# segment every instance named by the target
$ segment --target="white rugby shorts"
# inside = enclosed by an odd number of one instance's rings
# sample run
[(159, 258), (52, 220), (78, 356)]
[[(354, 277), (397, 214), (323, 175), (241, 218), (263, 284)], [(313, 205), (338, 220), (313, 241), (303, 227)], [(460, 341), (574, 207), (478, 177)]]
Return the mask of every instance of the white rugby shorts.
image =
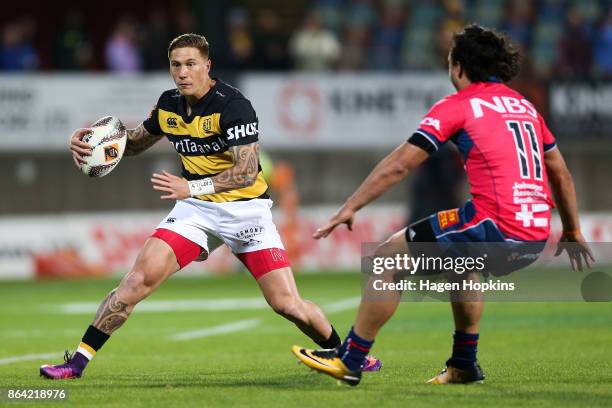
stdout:
[[(272, 218), (271, 209), (273, 202), (269, 199), (254, 199), (246, 201), (239, 201), (218, 203), (204, 201), (192, 198), (182, 200), (178, 200), (170, 213), (157, 227), (170, 230), (186, 238), (202, 247), (209, 254), (224, 243), (229, 246), (233, 253), (238, 254), (273, 248), (285, 249)], [(195, 261), (201, 261), (205, 259), (205, 253), (203, 255)]]

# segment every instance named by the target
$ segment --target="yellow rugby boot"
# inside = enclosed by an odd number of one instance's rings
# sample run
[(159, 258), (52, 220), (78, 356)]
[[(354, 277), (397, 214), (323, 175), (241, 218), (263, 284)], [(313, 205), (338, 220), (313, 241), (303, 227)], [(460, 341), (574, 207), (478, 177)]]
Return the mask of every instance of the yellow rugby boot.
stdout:
[(465, 369), (461, 369), (451, 366), (447, 366), (441, 373), (427, 381), (428, 384), (471, 384), (476, 383), (483, 384), (485, 377), (483, 372), (477, 361), (473, 365)]
[(295, 345), (292, 348), (292, 353), (303, 363), (310, 368), (344, 382), (349, 385), (354, 386), (359, 384), (361, 377), (361, 371), (351, 371), (346, 367), (338, 355), (336, 349), (319, 349), (321, 350), (308, 349)]

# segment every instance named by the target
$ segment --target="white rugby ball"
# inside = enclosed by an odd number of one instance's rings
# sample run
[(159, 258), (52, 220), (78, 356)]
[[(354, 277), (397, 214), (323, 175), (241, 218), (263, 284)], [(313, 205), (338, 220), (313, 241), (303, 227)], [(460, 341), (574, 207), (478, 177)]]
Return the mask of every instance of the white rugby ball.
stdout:
[(125, 127), (118, 118), (111, 116), (105, 116), (91, 125), (91, 131), (81, 139), (92, 146), (92, 152), (90, 156), (84, 156), (85, 163), (81, 164), (81, 171), (85, 174), (91, 177), (103, 177), (112, 171), (122, 158), (125, 149), (127, 138), (127, 131)]

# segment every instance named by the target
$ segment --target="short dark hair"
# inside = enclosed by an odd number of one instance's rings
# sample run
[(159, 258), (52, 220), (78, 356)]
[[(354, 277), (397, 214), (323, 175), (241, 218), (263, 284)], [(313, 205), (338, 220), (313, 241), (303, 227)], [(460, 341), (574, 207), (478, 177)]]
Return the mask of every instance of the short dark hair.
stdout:
[(492, 76), (504, 82), (508, 82), (516, 76), (520, 71), (521, 56), (519, 50), (502, 35), (492, 29), (484, 28), (476, 24), (467, 26), (461, 31), (454, 34), (450, 55), (452, 64), (459, 63), (471, 82), (481, 82), (490, 81)]
[(204, 58), (209, 58), (209, 44), (207, 40), (204, 36), (198, 34), (190, 33), (185, 33), (187, 34), (182, 34), (172, 40), (169, 45), (168, 50), (168, 58), (170, 55), (171, 51), (177, 48), (181, 48), (190, 47), (198, 49)]

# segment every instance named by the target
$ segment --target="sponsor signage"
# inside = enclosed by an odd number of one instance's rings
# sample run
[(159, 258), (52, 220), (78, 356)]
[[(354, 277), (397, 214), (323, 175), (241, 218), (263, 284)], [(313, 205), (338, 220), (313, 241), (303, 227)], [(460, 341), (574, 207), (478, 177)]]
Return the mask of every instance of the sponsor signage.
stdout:
[(243, 92), (251, 101), (259, 117), (260, 139), (265, 148), (329, 148), (352, 149), (377, 148), (389, 149), (405, 141), (416, 129), (430, 107), (438, 100), (454, 91), (447, 75), (441, 74), (329, 75), (270, 75), (248, 74), (243, 76), (240, 84)]
[[(115, 273), (122, 274), (130, 269), (142, 245), (166, 214), (157, 212), (122, 213), (68, 214), (45, 216), (0, 217), (0, 279), (39, 278), (69, 278), (87, 276), (103, 276)], [(290, 221), (294, 228), (286, 227), (281, 213), (276, 212), (275, 217), (294, 268), (303, 270), (336, 269), (350, 269), (355, 270), (359, 269), (361, 243), (368, 240), (382, 240), (389, 232), (401, 227), (404, 211), (403, 206), (383, 206), (365, 210), (357, 223), (358, 231), (352, 233), (342, 226), (330, 239), (317, 241), (311, 238), (312, 234), (337, 208), (325, 206), (302, 210), (297, 223)], [(180, 272), (180, 275), (209, 273), (222, 274), (245, 269), (226, 246), (221, 246), (204, 262), (195, 262)], [(248, 246), (257, 242), (263, 232), (262, 227), (248, 226), (235, 235)], [(166, 222), (175, 222), (174, 218), (168, 218)]]
[[(142, 245), (166, 214), (157, 212), (126, 213), (68, 214), (49, 216), (0, 217), (0, 279), (65, 278), (88, 276), (101, 276), (126, 273), (132, 265)], [(358, 270), (360, 266), (363, 244), (383, 241), (392, 233), (404, 227), (405, 208), (401, 205), (380, 205), (366, 208), (359, 212), (352, 232), (343, 226), (338, 227), (327, 239), (315, 240), (311, 238), (313, 232), (327, 221), (328, 217), (337, 210), (337, 206), (319, 206), (302, 209), (297, 220), (293, 219), (286, 223), (281, 212), (275, 211), (275, 219), (294, 269), (303, 271)], [(221, 246), (204, 262), (195, 262), (180, 272), (180, 276), (198, 274), (222, 274), (245, 270), (242, 265), (225, 246)], [(594, 242), (612, 242), (612, 216), (604, 213), (581, 214), (582, 230), (587, 240)], [(247, 246), (258, 240), (263, 231), (258, 227), (247, 226), (236, 235)], [(553, 216), (550, 248), (553, 252), (561, 232), (561, 225), (558, 218)], [(438, 214), (447, 226), (457, 222), (456, 210), (450, 210)], [(569, 266), (569, 261), (565, 256), (554, 258), (555, 264)], [(611, 254), (596, 254), (597, 262), (604, 264)], [(166, 222), (175, 222), (171, 217)]]
[(612, 83), (596, 83), (590, 83), (552, 84), (550, 88), (550, 114), (549, 125), (554, 133), (561, 135), (574, 136), (583, 139), (587, 137), (599, 137), (608, 136), (612, 130)]
[[(440, 98), (454, 91), (445, 74), (300, 76), (246, 74), (236, 83), (251, 101), (259, 117), (259, 127), (254, 123), (233, 128), (228, 133), (229, 138), (237, 139), (261, 132), (260, 139), (266, 149), (283, 148), (333, 148), (356, 149), (396, 146), (411, 135), (430, 106)], [(162, 92), (174, 86), (168, 74), (126, 76), (90, 74), (61, 75), (8, 75), (0, 77), (0, 150), (65, 150), (68, 138), (75, 128), (88, 126), (103, 115), (118, 116), (128, 128), (134, 127), (144, 120)], [(168, 127), (177, 127), (176, 118), (167, 118)]]
[[(251, 101), (259, 117), (259, 126), (252, 124), (232, 129), (227, 136), (237, 139), (258, 133), (265, 149), (290, 148), (320, 149), (329, 148), (354, 149), (391, 148), (406, 140), (424, 119), (424, 115), (437, 100), (455, 91), (446, 74), (440, 73), (387, 74), (383, 75), (329, 74), (306, 75), (302, 74), (276, 75), (248, 73), (239, 78), (236, 84)], [(134, 75), (79, 74), (35, 75), (14, 74), (0, 76), (0, 150), (65, 150), (67, 140), (74, 129), (87, 126), (104, 115), (116, 115), (129, 127), (134, 127), (144, 119), (163, 91), (175, 87), (168, 74)], [(549, 95), (549, 125), (556, 134), (600, 136), (612, 132), (612, 83), (552, 83)], [(499, 98), (474, 104), (475, 112), (490, 109), (500, 112), (533, 112), (533, 106), (528, 101)], [(168, 127), (177, 127), (176, 118), (168, 118)], [(205, 131), (211, 123), (203, 123)]]
[(80, 75), (6, 75), (0, 76), (0, 146), (0, 150), (66, 150), (69, 137), (76, 128), (89, 126), (96, 120), (105, 115), (118, 116), (128, 128), (133, 128), (145, 119), (152, 106), (156, 104), (159, 97), (162, 92), (173, 87), (172, 79), (166, 74), (144, 75), (133, 76), (84, 74)]

